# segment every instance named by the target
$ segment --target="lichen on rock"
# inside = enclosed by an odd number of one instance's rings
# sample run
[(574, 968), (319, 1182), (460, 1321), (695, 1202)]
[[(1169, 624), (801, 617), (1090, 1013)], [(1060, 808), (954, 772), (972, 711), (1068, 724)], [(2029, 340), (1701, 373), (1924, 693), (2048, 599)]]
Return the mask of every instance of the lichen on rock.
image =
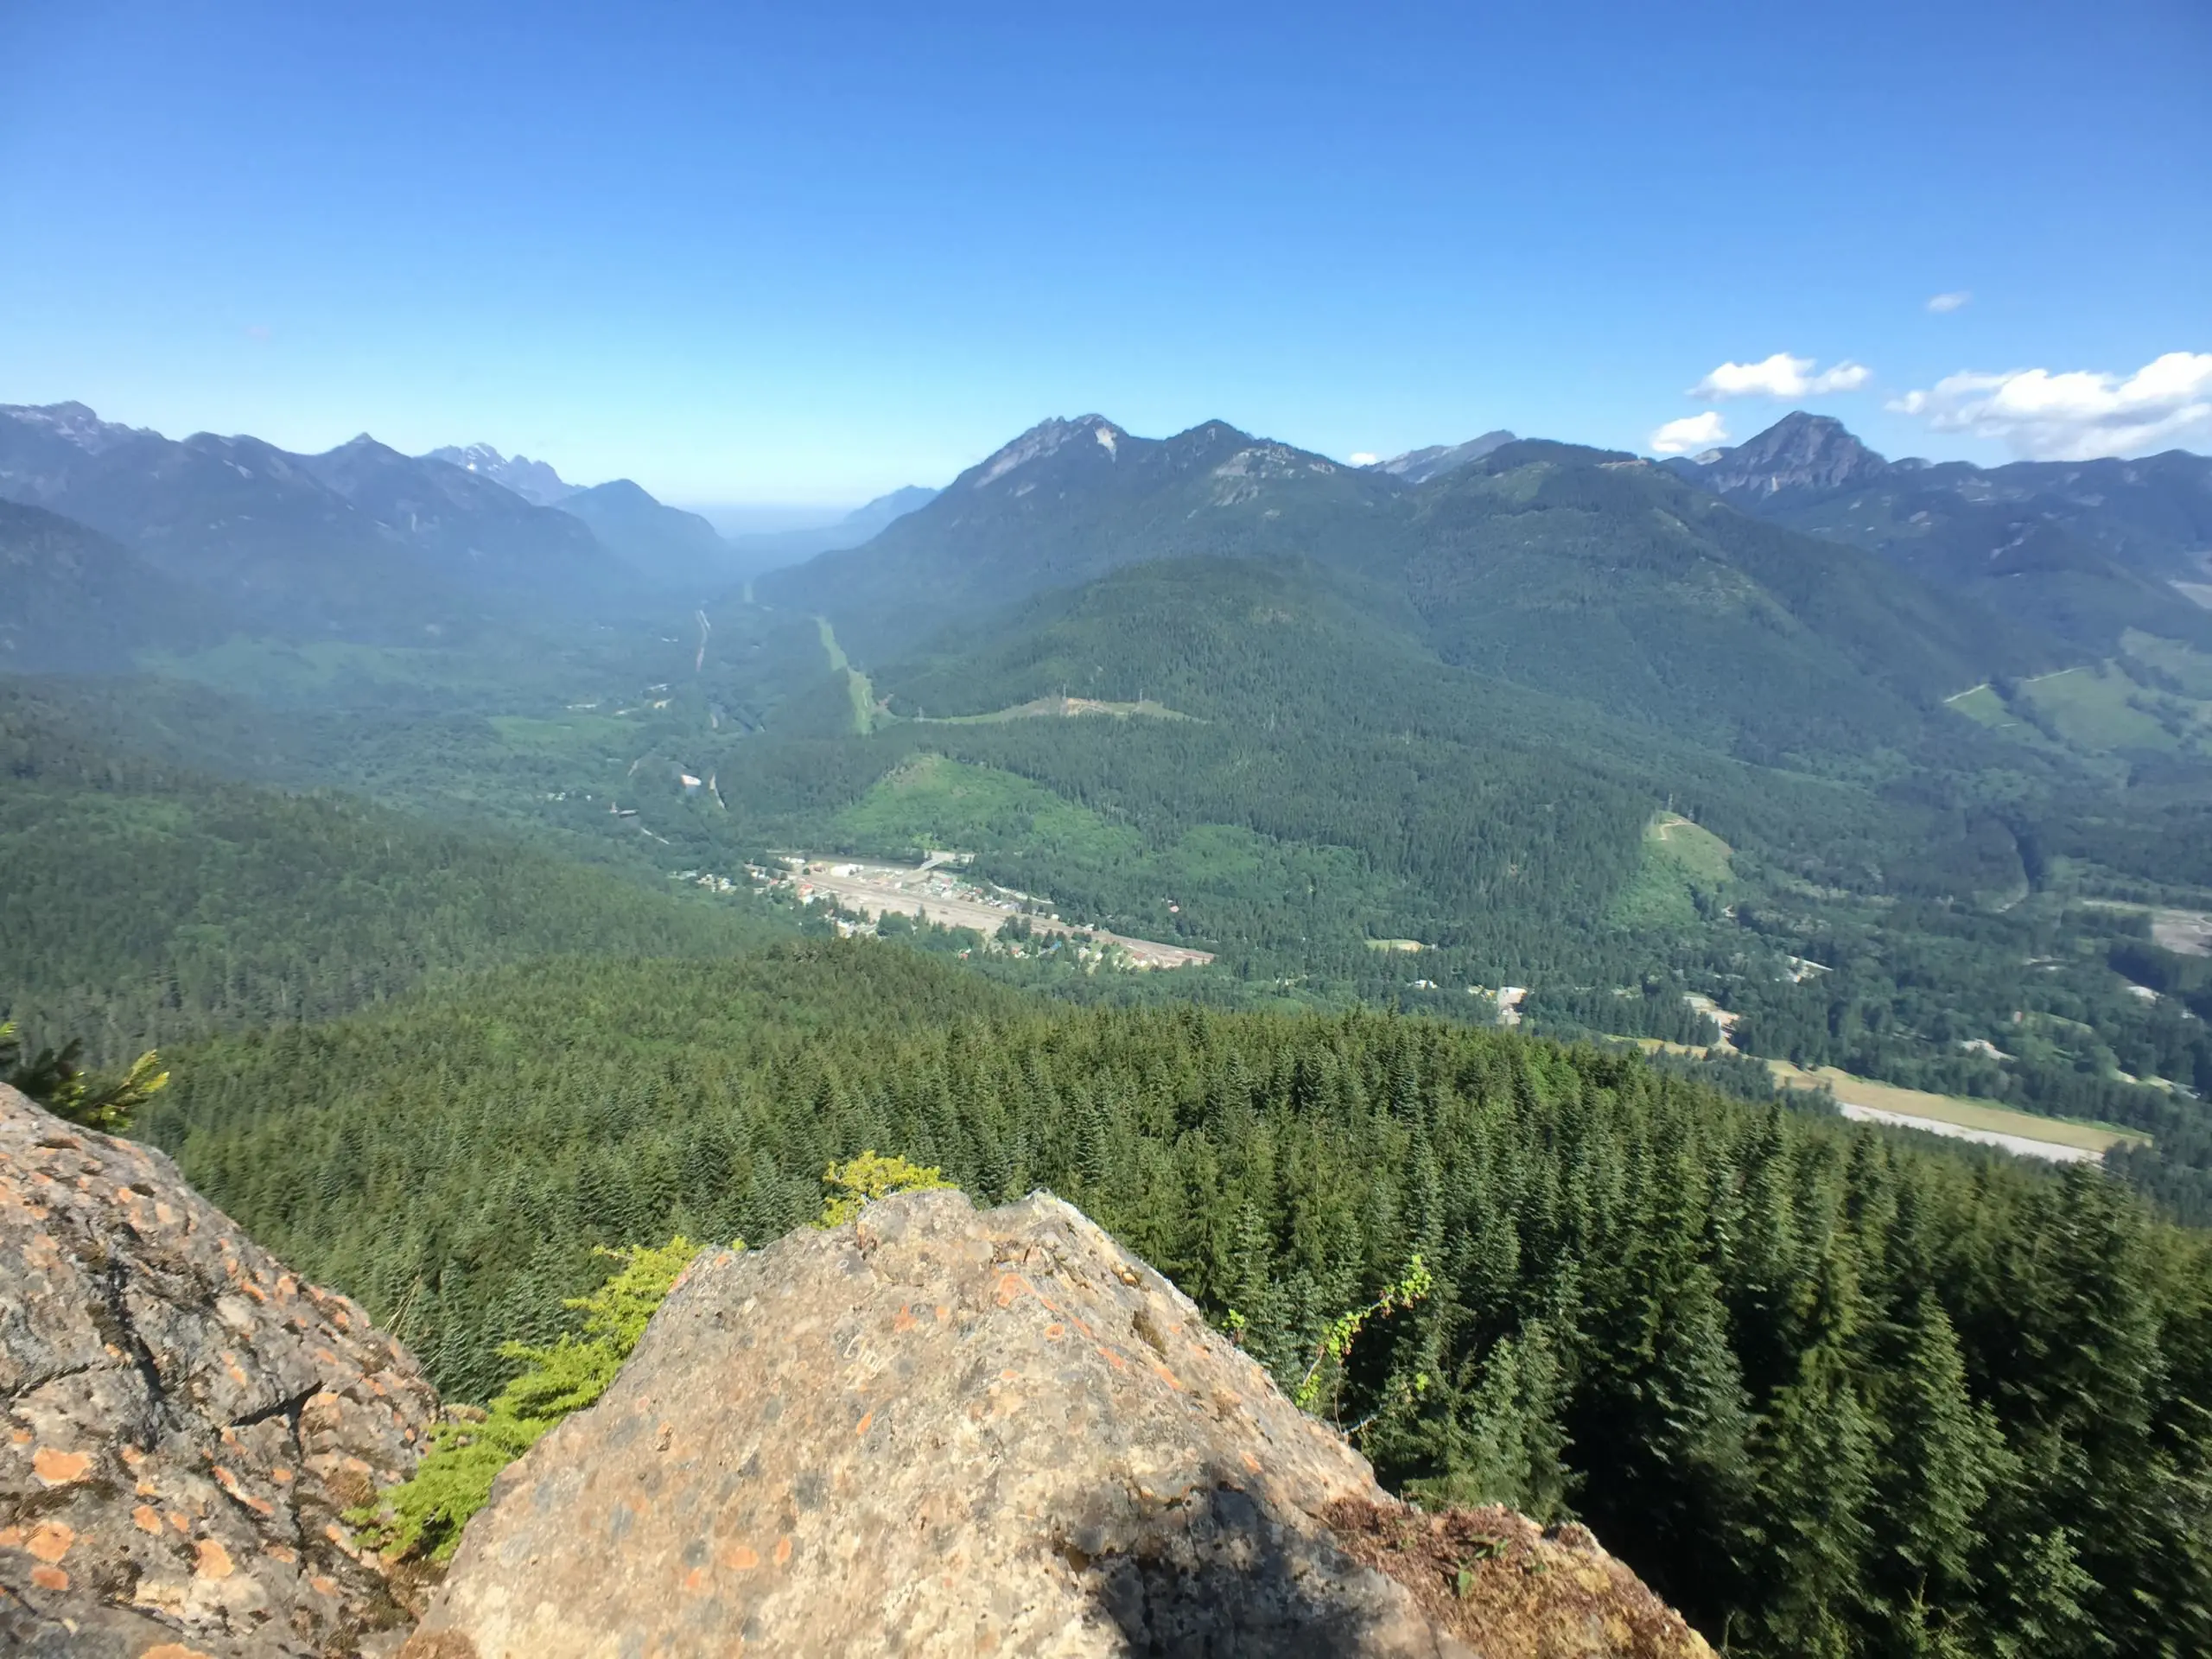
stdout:
[(410, 1357), (347, 1298), (299, 1280), (194, 1192), (160, 1152), (66, 1124), (11, 1089), (0, 1087), (0, 1388), (9, 1402), (0, 1439), (0, 1652), (60, 1656), (244, 1656), (345, 1654), (403, 1632), (409, 1617), (376, 1558), (353, 1547), (342, 1510), (410, 1471), (438, 1401)]
[(957, 1192), (919, 1192), (888, 1198), (830, 1232), (802, 1230), (765, 1250), (704, 1255), (677, 1287), (601, 1403), (565, 1421), (508, 1470), (474, 1522), (404, 1659), (551, 1659), (583, 1654), (1205, 1654), (1694, 1656), (1705, 1645), (1623, 1569), (1592, 1550), (1555, 1580), (1575, 1604), (1551, 1608), (1540, 1573), (1516, 1629), (1547, 1632), (1539, 1644), (1478, 1643), (1419, 1573), (1433, 1568), (1406, 1547), (1421, 1517), (1381, 1491), (1366, 1463), (1332, 1431), (1293, 1407), (1256, 1363), (1207, 1325), (1194, 1305), (1074, 1209), (1046, 1194), (980, 1213)]

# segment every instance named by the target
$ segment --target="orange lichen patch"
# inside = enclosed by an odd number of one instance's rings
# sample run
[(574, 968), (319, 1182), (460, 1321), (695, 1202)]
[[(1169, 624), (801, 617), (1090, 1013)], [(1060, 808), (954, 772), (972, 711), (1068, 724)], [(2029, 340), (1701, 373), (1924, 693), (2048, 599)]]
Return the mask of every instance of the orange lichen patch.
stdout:
[(250, 1377), (238, 1362), (234, 1356), (226, 1353), (223, 1357), (226, 1372), (234, 1382), (243, 1387), (250, 1385)]
[(51, 1446), (41, 1446), (31, 1457), (31, 1471), (44, 1486), (67, 1486), (71, 1480), (84, 1480), (84, 1471), (93, 1466), (93, 1461), (80, 1451), (56, 1451)]
[(1183, 1392), (1183, 1386), (1169, 1369), (1163, 1364), (1154, 1362), (1151, 1368), (1154, 1373), (1166, 1382), (1169, 1387), (1178, 1392)]
[(871, 1411), (863, 1415), (857, 1426), (855, 1431), (856, 1437), (865, 1437), (874, 1421), (874, 1413)]
[(940, 1304), (935, 1306), (934, 1313), (936, 1319), (941, 1324), (947, 1322), (950, 1316), (950, 1311), (948, 1306)]
[(22, 1548), (24, 1537), (23, 1529), (19, 1526), (0, 1527), (0, 1548), (14, 1549)]
[(232, 1472), (226, 1468), (218, 1466), (213, 1469), (214, 1478), (225, 1492), (234, 1500), (265, 1516), (273, 1516), (273, 1505), (266, 1500), (255, 1496), (244, 1490)]
[(309, 1578), (308, 1582), (311, 1588), (319, 1594), (334, 1599), (340, 1595), (339, 1588), (335, 1581), (326, 1576), (315, 1575)]
[(190, 1517), (185, 1512), (179, 1510), (171, 1510), (168, 1515), (168, 1519), (174, 1529), (180, 1533), (188, 1535), (191, 1528)]
[(895, 1311), (893, 1320), (893, 1333), (903, 1334), (916, 1328), (918, 1322), (908, 1308), (902, 1306)]
[(275, 1465), (270, 1470), (270, 1478), (272, 1482), (280, 1485), (290, 1484), (295, 1478), (293, 1470), (282, 1465)]
[(211, 1656), (201, 1650), (189, 1648), (180, 1643), (164, 1643), (146, 1649), (138, 1659), (211, 1659)]
[(264, 1553), (278, 1561), (289, 1565), (297, 1563), (298, 1553), (289, 1546), (274, 1541), (264, 1545)]
[(1126, 1370), (1128, 1367), (1127, 1361), (1119, 1354), (1107, 1346), (1101, 1344), (1096, 1349), (1099, 1355), (1106, 1359), (1118, 1370)]
[(1258, 1459), (1248, 1450), (1242, 1453), (1242, 1458), (1249, 1472), (1256, 1475), (1262, 1472), (1262, 1465)]
[(134, 1523), (140, 1530), (153, 1535), (161, 1535), (162, 1522), (159, 1513), (149, 1505), (142, 1504), (134, 1509), (132, 1516)]
[(683, 1580), (683, 1588), (686, 1593), (696, 1595), (704, 1593), (709, 1586), (709, 1576), (704, 1567), (695, 1567), (687, 1572)]
[(789, 1535), (784, 1535), (779, 1539), (774, 1549), (772, 1557), (775, 1566), (780, 1568), (787, 1566), (791, 1557), (793, 1550), (793, 1540)]
[(760, 1558), (755, 1550), (742, 1543), (725, 1548), (717, 1557), (718, 1564), (732, 1570), (747, 1571), (759, 1567)]
[(126, 1465), (134, 1471), (145, 1461), (146, 1454), (141, 1448), (124, 1443), (118, 1448), (118, 1456)]
[(48, 1522), (40, 1524), (31, 1531), (24, 1547), (35, 1559), (50, 1564), (60, 1561), (67, 1554), (78, 1536), (73, 1528), (63, 1522)]
[(1065, 1334), (1065, 1327), (1064, 1324), (1057, 1321), (1046, 1325), (1045, 1334), (1048, 1338), (1057, 1340)]
[(154, 1207), (156, 1218), (160, 1224), (166, 1227), (175, 1224), (177, 1212), (168, 1202), (157, 1200)]
[(228, 1578), (234, 1570), (234, 1564), (226, 1548), (218, 1540), (204, 1539), (198, 1542), (195, 1574), (203, 1579), (218, 1580)]
[(10, 1438), (12, 1444), (19, 1446), (29, 1444), (35, 1437), (33, 1432), (28, 1428), (19, 1428), (12, 1432)]
[(69, 1573), (56, 1567), (42, 1565), (34, 1567), (31, 1575), (32, 1582), (39, 1587), (55, 1592), (63, 1592), (69, 1588), (71, 1581)]

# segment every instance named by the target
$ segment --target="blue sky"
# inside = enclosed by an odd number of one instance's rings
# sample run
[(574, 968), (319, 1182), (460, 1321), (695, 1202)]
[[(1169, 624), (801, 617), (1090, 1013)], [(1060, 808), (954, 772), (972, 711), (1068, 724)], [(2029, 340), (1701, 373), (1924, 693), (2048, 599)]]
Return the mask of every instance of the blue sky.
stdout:
[(143, 0), (0, 0), (0, 403), (83, 399), (106, 416), (169, 431), (245, 431), (311, 450), (365, 430), (408, 450), (481, 439), (587, 480), (626, 474), (676, 501), (846, 502), (906, 481), (938, 482), (1043, 416), (1096, 410), (1153, 435), (1217, 417), (1338, 456), (1459, 440), (1494, 426), (1648, 451), (1664, 423), (1706, 418), (1740, 440), (1796, 403), (1840, 416), (1883, 449), (1979, 459), (2211, 443), (2212, 268), (2212, 9), (2199, 0), (1758, 5), (893, 5), (145, 3)]

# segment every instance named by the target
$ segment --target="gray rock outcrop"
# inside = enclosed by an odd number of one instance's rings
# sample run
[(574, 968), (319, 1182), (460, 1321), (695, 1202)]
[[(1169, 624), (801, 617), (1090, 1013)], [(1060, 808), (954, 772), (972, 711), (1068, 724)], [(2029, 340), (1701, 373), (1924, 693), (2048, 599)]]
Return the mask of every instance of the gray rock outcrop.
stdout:
[(438, 1401), (411, 1358), (350, 1300), (299, 1280), (189, 1188), (168, 1158), (140, 1145), (74, 1128), (0, 1085), (0, 1382), (8, 1416), (0, 1429), (0, 1652), (142, 1659), (347, 1654), (398, 1639), (408, 1620), (378, 1563), (350, 1547), (340, 1513), (411, 1471)]
[(556, 1659), (568, 1655), (1703, 1655), (1705, 1644), (1585, 1535), (1550, 1537), (1500, 1510), (1427, 1517), (1389, 1499), (1351, 1448), (1285, 1400), (1259, 1366), (1208, 1326), (1192, 1303), (1071, 1207), (1045, 1195), (980, 1214), (957, 1192), (928, 1192), (887, 1199), (836, 1231), (803, 1230), (758, 1253), (713, 1252), (693, 1264), (601, 1403), (563, 1424), (508, 1471), (476, 1519), (404, 1659)]

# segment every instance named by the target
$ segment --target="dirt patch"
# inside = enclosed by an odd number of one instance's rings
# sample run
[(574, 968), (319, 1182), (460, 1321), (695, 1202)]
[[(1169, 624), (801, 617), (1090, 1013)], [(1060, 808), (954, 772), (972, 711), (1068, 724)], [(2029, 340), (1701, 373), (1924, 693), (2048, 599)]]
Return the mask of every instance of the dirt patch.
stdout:
[(2212, 917), (2201, 912), (2174, 909), (2161, 909), (2152, 912), (2152, 934), (2154, 944), (2177, 954), (2202, 957), (2212, 955)]
[(1685, 1659), (1712, 1654), (1705, 1641), (1578, 1524), (1543, 1531), (1526, 1517), (1503, 1508), (1457, 1509), (1429, 1514), (1345, 1498), (1329, 1504), (1321, 1514), (1348, 1554), (1406, 1586), (1431, 1621), (1481, 1653), (1608, 1656), (1610, 1659)]

